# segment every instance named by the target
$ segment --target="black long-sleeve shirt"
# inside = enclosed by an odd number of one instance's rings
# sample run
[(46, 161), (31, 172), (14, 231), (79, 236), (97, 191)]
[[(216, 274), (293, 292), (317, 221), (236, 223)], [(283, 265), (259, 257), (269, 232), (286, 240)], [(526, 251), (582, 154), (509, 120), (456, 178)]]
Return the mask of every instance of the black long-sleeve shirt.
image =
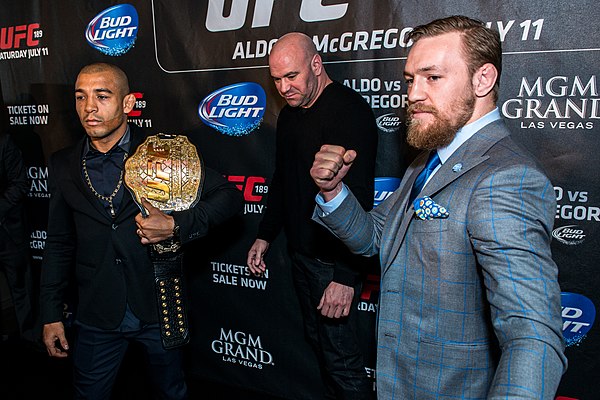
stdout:
[(374, 175), (377, 146), (377, 128), (371, 108), (358, 93), (336, 81), (326, 87), (320, 96), (310, 108), (293, 107), (286, 105), (281, 111), (277, 121), (276, 158), (276, 168), (270, 185), (266, 211), (259, 227), (258, 238), (272, 242), (283, 227), (286, 233), (290, 250), (328, 262), (335, 262), (334, 282), (350, 285), (354, 283), (357, 275), (356, 269), (348, 265), (354, 258), (341, 242), (322, 227), (311, 220), (318, 188), (309, 174), (315, 155), (323, 144), (333, 144), (357, 151), (357, 157), (344, 181), (356, 196), (366, 210), (372, 209), (374, 190)]

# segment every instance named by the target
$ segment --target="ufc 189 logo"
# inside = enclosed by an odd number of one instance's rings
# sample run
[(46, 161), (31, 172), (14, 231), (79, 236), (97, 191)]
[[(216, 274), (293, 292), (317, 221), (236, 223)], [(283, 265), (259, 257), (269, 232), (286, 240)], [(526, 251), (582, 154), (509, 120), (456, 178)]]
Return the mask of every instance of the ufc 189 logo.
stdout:
[(39, 23), (31, 23), (33, 24), (4, 27), (0, 28), (0, 49), (3, 50), (18, 49), (25, 46), (30, 47), (36, 46), (39, 44), (39, 40), (42, 36)]
[(231, 182), (236, 183), (236, 187), (243, 192), (244, 200), (248, 202), (259, 202), (264, 198), (262, 197), (268, 193), (268, 186), (265, 184), (266, 180), (264, 177), (252, 176), (247, 177), (245, 176), (239, 176), (231, 175), (226, 178)]

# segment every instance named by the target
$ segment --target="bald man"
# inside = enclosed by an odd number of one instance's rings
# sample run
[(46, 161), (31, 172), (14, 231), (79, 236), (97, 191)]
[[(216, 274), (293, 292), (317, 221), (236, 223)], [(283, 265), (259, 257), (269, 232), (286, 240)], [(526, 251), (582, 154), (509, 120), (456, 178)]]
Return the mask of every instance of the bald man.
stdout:
[(314, 199), (318, 191), (309, 173), (316, 152), (326, 143), (336, 143), (347, 148), (360, 148), (360, 156), (354, 163), (348, 183), (366, 211), (372, 208), (374, 189), (374, 174), (377, 139), (376, 123), (370, 107), (358, 93), (329, 77), (312, 40), (302, 33), (294, 32), (282, 36), (272, 48), (269, 59), (270, 74), (280, 95), (286, 100), (287, 104), (281, 111), (277, 121), (276, 166), (269, 190), (266, 211), (258, 229), (257, 239), (249, 251), (247, 263), (253, 274), (262, 274), (266, 269), (265, 256), (270, 244), (283, 228), (286, 234), (292, 263), (293, 280), (303, 316), (306, 337), (317, 354), (326, 390), (325, 399), (369, 399), (372, 394), (371, 386), (365, 371), (363, 358), (357, 337), (356, 314), (362, 279), (360, 271), (366, 261), (350, 254), (342, 243), (322, 227), (311, 221)]

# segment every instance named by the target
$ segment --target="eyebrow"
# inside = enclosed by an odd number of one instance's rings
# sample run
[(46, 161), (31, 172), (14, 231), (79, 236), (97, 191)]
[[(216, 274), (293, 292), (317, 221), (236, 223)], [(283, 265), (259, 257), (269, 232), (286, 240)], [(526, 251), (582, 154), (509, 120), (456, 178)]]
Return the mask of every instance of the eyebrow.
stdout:
[[(416, 73), (420, 73), (434, 71), (442, 71), (444, 70), (440, 67), (436, 65), (430, 65), (422, 67), (421, 67), (416, 70)], [(414, 74), (408, 73), (405, 69), (404, 74), (405, 75), (412, 75)]]
[(285, 78), (290, 76), (292, 75), (296, 75), (300, 73), (299, 71), (292, 71), (288, 72), (280, 77), (278, 77), (271, 75), (272, 78), (275, 79)]
[[(98, 88), (93, 90), (94, 93), (106, 93), (113, 94), (113, 91), (107, 88)], [(77, 93), (82, 93), (85, 91), (82, 89), (78, 88), (74, 91)]]

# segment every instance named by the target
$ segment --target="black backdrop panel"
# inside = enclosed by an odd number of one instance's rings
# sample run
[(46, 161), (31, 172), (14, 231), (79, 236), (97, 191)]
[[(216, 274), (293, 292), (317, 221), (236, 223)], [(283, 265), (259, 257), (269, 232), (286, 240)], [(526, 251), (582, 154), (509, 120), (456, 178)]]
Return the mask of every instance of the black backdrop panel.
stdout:
[[(125, 69), (138, 100), (129, 120), (152, 132), (185, 133), (197, 146), (207, 164), (223, 173), (244, 192), (245, 208), (241, 215), (189, 249), (186, 258), (193, 339), (187, 348), (189, 379), (202, 378), (254, 389), (292, 399), (313, 399), (321, 390), (314, 356), (304, 340), (300, 315), (291, 279), (283, 234), (273, 244), (267, 258), (269, 272), (263, 279), (250, 276), (244, 264), (264, 208), (274, 164), (275, 122), (283, 103), (273, 87), (267, 68), (268, 48), (278, 36), (297, 29), (312, 36), (331, 76), (358, 91), (368, 100), (377, 118), (380, 136), (376, 172), (377, 178), (400, 178), (415, 152), (404, 144), (406, 92), (402, 71), (410, 45), (405, 38), (412, 27), (449, 14), (465, 14), (486, 21), (501, 34), (505, 51), (499, 106), (518, 140), (538, 157), (554, 183), (558, 203), (553, 246), (563, 292), (563, 316), (569, 366), (559, 389), (559, 396), (580, 399), (598, 398), (600, 340), (594, 317), (599, 300), (598, 245), (600, 214), (600, 178), (596, 172), (600, 111), (597, 77), (600, 12), (595, 1), (584, 0), (573, 3), (467, 0), (417, 2), (385, 0), (370, 2), (351, 0), (138, 0), (125, 3), (97, 0), (4, 1), (0, 18), (0, 69), (2, 108), (10, 132), (24, 152), (31, 186), (28, 202), (33, 263), (39, 268), (45, 241), (48, 197), (46, 160), (50, 154), (83, 136), (73, 105), (73, 83), (80, 67), (95, 60), (114, 63)], [(257, 82), (267, 94), (261, 126), (238, 136), (227, 136), (203, 123), (197, 110), (204, 97), (224, 87), (243, 82)], [(379, 274), (375, 260), (364, 261), (371, 266), (359, 304), (363, 340), (368, 356), (365, 367), (373, 377), (375, 365), (374, 325), (376, 318)], [(86, 39), (86, 30), (97, 16), (92, 43)], [(379, 187), (374, 199), (384, 198), (392, 189)], [(131, 49), (117, 46), (134, 39)], [(121, 32), (122, 40), (107, 40)], [(67, 316), (77, 305), (68, 303)]]

